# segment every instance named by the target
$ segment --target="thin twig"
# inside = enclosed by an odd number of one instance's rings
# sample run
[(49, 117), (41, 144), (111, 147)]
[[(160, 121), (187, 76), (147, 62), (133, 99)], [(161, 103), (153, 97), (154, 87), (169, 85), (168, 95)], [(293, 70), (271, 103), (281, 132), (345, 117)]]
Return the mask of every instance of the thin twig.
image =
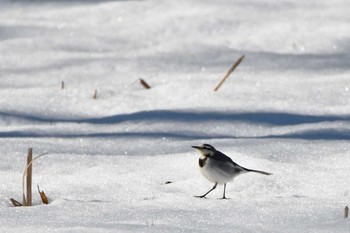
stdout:
[(214, 91), (217, 91), (221, 86), (224, 82), (235, 69), (242, 61), (244, 59), (245, 55), (242, 55), (232, 66), (228, 71), (227, 73), (217, 86), (214, 89)]
[(12, 197), (10, 200), (15, 207), (18, 207), (23, 205), (14, 199)]
[(38, 191), (42, 200), (42, 201), (44, 204), (48, 204), (48, 200), (46, 194), (45, 195), (44, 191), (40, 191), (39, 186), (40, 185), (37, 185)]
[(27, 165), (23, 173), (22, 180), (22, 190), (24, 203), (26, 203), (25, 193), (24, 189), (25, 189), (24, 187), (24, 185), (25, 187), (24, 182), (25, 184), (24, 179), (27, 173), (28, 168), (33, 162), (35, 160), (41, 157), (42, 156), (46, 155), (49, 153), (44, 153), (40, 155), (39, 155), (32, 159), (30, 163), (28, 164)]
[(142, 86), (146, 89), (150, 89), (151, 88), (149, 84), (145, 81), (143, 79), (139, 79)]
[(23, 200), (23, 205), (27, 206), (31, 206), (32, 204), (32, 163), (31, 165), (33, 149), (31, 148), (29, 148), (28, 151), (27, 160), (27, 164), (30, 164), (27, 169), (26, 180), (26, 200)]

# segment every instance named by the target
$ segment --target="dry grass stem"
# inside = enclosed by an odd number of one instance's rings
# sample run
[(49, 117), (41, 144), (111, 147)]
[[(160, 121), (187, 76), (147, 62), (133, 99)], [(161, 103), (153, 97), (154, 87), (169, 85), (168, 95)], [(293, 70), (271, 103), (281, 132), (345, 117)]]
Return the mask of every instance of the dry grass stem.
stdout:
[(23, 205), (26, 206), (31, 206), (32, 204), (32, 156), (33, 149), (31, 148), (28, 149), (27, 160), (27, 164), (26, 181), (26, 198), (23, 199)]
[(40, 191), (39, 185), (37, 185), (38, 191), (42, 200), (42, 201), (44, 204), (48, 204), (48, 200), (46, 194), (45, 195), (44, 191)]
[(10, 200), (15, 207), (18, 207), (23, 205), (14, 199), (12, 197)]
[(147, 83), (145, 83), (147, 82), (142, 79), (140, 79), (140, 82), (142, 86), (146, 89), (150, 89), (151, 88), (149, 84)]
[(214, 89), (214, 91), (217, 91), (225, 81), (236, 68), (242, 61), (243, 60), (245, 56), (243, 54), (232, 66), (228, 71), (227, 73), (217, 86)]
[(30, 163), (28, 164), (23, 173), (22, 180), (22, 186), (23, 200), (24, 206), (26, 202), (27, 203), (26, 197), (25, 194), (25, 181), (24, 181), (27, 174), (27, 173), (29, 166), (31, 166), (33, 162), (34, 161), (39, 158), (49, 153), (45, 153), (40, 155), (39, 155), (32, 159)]

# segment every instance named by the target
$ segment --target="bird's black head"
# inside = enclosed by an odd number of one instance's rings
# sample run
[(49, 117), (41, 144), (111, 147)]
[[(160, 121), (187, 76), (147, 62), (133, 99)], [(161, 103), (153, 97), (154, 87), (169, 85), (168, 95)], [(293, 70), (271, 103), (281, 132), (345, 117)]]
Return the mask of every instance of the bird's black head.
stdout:
[(203, 156), (206, 157), (214, 155), (214, 154), (216, 151), (216, 149), (212, 146), (208, 144), (202, 144), (204, 145), (196, 146), (192, 146), (193, 148), (198, 149)]

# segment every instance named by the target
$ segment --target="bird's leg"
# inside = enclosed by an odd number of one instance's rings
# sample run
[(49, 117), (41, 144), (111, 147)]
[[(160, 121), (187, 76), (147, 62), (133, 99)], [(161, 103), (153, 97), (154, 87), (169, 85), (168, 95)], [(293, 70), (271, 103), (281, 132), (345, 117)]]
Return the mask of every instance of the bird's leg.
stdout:
[(212, 189), (211, 189), (206, 193), (204, 195), (198, 196), (194, 196), (200, 198), (205, 198), (207, 194), (208, 194), (217, 187), (217, 183), (215, 183), (215, 184)]
[(226, 187), (226, 183), (224, 184), (224, 188), (223, 197), (220, 199), (227, 199), (225, 196)]

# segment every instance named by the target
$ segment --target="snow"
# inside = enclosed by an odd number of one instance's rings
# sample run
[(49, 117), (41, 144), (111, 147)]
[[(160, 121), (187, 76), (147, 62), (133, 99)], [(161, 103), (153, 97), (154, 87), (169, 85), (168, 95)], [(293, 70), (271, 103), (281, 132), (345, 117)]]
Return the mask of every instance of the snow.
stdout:
[[(350, 93), (349, 1), (340, 0), (330, 1), (271, 1), (265, 0), (231, 1), (225, 0), (155, 1), (4, 1), (0, 5), (0, 155), (0, 232), (256, 232), (350, 232), (350, 221), (343, 218), (344, 207), (350, 205), (350, 129), (349, 125)], [(222, 185), (210, 193), (207, 200), (193, 197), (207, 192), (213, 185), (202, 176), (197, 168), (199, 153), (189, 146), (209, 143), (245, 167), (273, 172), (273, 177), (246, 173), (227, 185), (227, 200), (218, 200), (222, 195)], [(49, 153), (33, 163), (34, 207), (11, 207), (10, 198), (21, 201), (21, 181), (28, 147), (33, 147), (35, 155)], [(244, 53), (246, 58), (216, 93), (212, 91), (232, 64)], [(50, 199), (50, 205), (43, 205), (36, 191), (37, 183)], [(141, 77), (153, 87), (146, 91), (139, 83)], [(91, 98), (97, 89), (97, 99)], [(66, 87), (61, 90), (62, 80)]]

